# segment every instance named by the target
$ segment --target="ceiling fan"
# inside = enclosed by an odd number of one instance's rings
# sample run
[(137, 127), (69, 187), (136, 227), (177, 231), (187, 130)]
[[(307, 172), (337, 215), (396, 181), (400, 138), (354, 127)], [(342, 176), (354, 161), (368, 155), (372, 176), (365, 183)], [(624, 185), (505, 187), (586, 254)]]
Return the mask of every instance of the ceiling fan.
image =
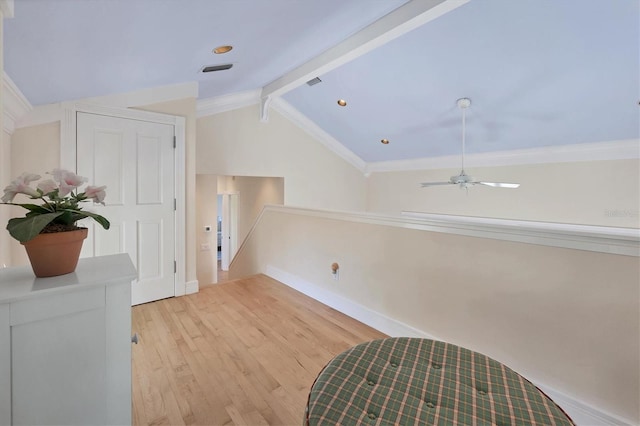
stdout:
[(465, 110), (470, 107), (472, 101), (468, 98), (462, 98), (457, 100), (457, 107), (462, 110), (462, 168), (460, 174), (455, 176), (452, 176), (449, 181), (443, 182), (425, 182), (421, 183), (422, 187), (438, 186), (443, 185), (448, 185), (452, 184), (457, 185), (462, 189), (463, 188), (468, 189), (468, 187), (476, 184), (499, 188), (517, 188), (521, 185), (517, 183), (489, 182), (483, 181), (477, 181), (472, 177), (466, 174), (464, 168), (466, 125), (465, 120)]

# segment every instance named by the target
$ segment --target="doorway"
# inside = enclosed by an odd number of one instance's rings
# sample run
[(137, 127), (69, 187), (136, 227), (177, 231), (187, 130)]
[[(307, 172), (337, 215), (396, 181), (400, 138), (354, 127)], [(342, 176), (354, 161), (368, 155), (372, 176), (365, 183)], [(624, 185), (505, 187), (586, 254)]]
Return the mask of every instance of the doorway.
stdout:
[(238, 243), (238, 193), (222, 193), (218, 195), (218, 226), (217, 224), (218, 235), (217, 239), (218, 243), (218, 256), (219, 268), (221, 271), (228, 272), (230, 264), (237, 251)]

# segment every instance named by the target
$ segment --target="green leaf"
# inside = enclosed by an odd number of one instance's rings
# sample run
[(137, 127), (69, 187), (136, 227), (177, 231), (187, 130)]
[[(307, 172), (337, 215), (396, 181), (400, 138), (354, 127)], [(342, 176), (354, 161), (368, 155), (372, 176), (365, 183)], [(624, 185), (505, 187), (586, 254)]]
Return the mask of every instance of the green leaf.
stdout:
[(83, 210), (82, 214), (88, 217), (92, 218), (97, 222), (107, 231), (110, 227), (110, 223), (107, 219), (102, 216), (97, 214), (84, 211)]
[(37, 236), (45, 227), (59, 216), (63, 214), (63, 212), (58, 212), (54, 213), (50, 213), (22, 218), (13, 218), (9, 220), (6, 228), (9, 232), (11, 236), (21, 242), (25, 242), (30, 240)]

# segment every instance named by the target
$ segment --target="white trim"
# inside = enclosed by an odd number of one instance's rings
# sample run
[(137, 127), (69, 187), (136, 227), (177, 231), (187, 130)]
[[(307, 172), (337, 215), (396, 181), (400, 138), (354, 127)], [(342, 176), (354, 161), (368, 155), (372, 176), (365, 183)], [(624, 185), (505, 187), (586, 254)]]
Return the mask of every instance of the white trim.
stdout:
[(185, 289), (185, 293), (186, 295), (191, 294), (198, 293), (199, 289), (199, 282), (196, 280), (192, 281), (190, 281), (186, 283)]
[[(322, 303), (392, 337), (414, 337), (445, 341), (445, 339), (435, 337), (423, 331), (410, 326), (327, 290), (317, 285), (271, 265), (267, 265), (264, 273), (268, 276)], [(605, 426), (612, 425), (631, 425), (632, 422), (596, 408), (592, 404), (588, 404), (540, 383), (529, 377), (529, 379), (563, 409), (573, 420), (578, 425), (601, 425)]]
[(366, 171), (366, 163), (358, 156), (326, 132), (319, 126), (282, 98), (275, 98), (271, 103), (272, 108), (283, 116), (306, 132), (326, 147), (331, 151), (363, 173)]
[(174, 231), (175, 239), (175, 252), (174, 254), (176, 263), (175, 286), (175, 295), (190, 294), (198, 291), (198, 284), (195, 280), (195, 291), (191, 291), (189, 285), (194, 282), (186, 283), (186, 185), (186, 159), (186, 119), (183, 117), (175, 117), (175, 134), (176, 139), (175, 158), (175, 172), (174, 181), (176, 202)]
[(430, 21), (435, 19), (468, 2), (470, 0), (412, 0), (399, 7), (346, 39), (288, 73), (263, 87), (260, 97), (279, 96), (303, 84), (312, 78), (330, 71), (385, 44)]
[(10, 134), (12, 134), (15, 129), (15, 124), (33, 108), (31, 104), (9, 76), (3, 70), (2, 106), (3, 108), (3, 121), (4, 131)]
[(197, 82), (184, 83), (139, 90), (131, 92), (74, 100), (58, 103), (35, 106), (32, 111), (16, 123), (17, 128), (39, 125), (61, 120), (64, 115), (64, 111), (70, 104), (85, 105), (99, 105), (107, 107), (122, 108), (136, 107), (187, 98), (197, 98), (198, 94), (198, 86)]
[(196, 109), (198, 118), (205, 116), (213, 115), (224, 112), (241, 108), (260, 103), (260, 89), (234, 93), (206, 99), (198, 100)]
[(60, 167), (76, 171), (76, 136), (77, 132), (76, 121), (77, 112), (83, 112), (109, 116), (171, 125), (175, 127), (176, 144), (174, 160), (176, 209), (175, 216), (175, 253), (176, 269), (174, 289), (176, 296), (187, 294), (186, 269), (186, 195), (185, 181), (186, 123), (185, 118), (166, 114), (131, 109), (117, 108), (109, 106), (89, 105), (71, 102), (61, 104), (62, 118), (60, 125)]
[(14, 16), (14, 0), (0, 0), (0, 10), (2, 13), (3, 18), (13, 18)]
[(401, 336), (425, 338), (439, 340), (429, 334), (394, 319), (381, 314), (367, 307), (335, 293), (328, 291), (321, 287), (271, 265), (267, 265), (264, 274), (320, 302), (337, 310), (390, 336)]
[[(466, 168), (479, 167), (489, 167), (515, 165), (591, 161), (596, 161), (626, 159), (640, 159), (640, 138), (614, 141), (553, 146), (505, 151), (498, 151), (475, 154), (467, 154), (465, 160)], [(403, 160), (376, 162), (367, 163), (366, 173), (455, 168), (461, 168), (461, 157), (457, 155), (449, 156), (431, 157)]]
[(594, 408), (593, 404), (588, 404), (573, 398), (561, 392), (542, 384), (533, 382), (534, 384), (546, 394), (572, 418), (576, 425), (581, 426), (590, 426), (594, 425), (605, 426), (631, 426), (633, 422), (599, 409)]
[(264, 210), (275, 211), (330, 219), (389, 226), (427, 231), (453, 234), (555, 247), (640, 257), (640, 229), (528, 221), (443, 215), (415, 212), (403, 212), (403, 216), (388, 216), (362, 212), (345, 212), (272, 205), (266, 205)]

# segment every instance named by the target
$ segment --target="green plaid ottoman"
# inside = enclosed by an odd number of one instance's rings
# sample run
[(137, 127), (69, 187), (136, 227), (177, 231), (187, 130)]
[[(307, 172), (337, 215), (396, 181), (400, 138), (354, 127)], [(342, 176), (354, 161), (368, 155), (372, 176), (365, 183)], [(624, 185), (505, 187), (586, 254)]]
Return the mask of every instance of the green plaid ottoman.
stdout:
[(310, 391), (305, 416), (305, 425), (443, 425), (573, 425), (572, 420), (548, 397), (534, 385), (506, 366), (484, 355), (444, 342), (415, 338), (389, 338), (360, 344), (338, 355), (325, 366), (316, 379)]

